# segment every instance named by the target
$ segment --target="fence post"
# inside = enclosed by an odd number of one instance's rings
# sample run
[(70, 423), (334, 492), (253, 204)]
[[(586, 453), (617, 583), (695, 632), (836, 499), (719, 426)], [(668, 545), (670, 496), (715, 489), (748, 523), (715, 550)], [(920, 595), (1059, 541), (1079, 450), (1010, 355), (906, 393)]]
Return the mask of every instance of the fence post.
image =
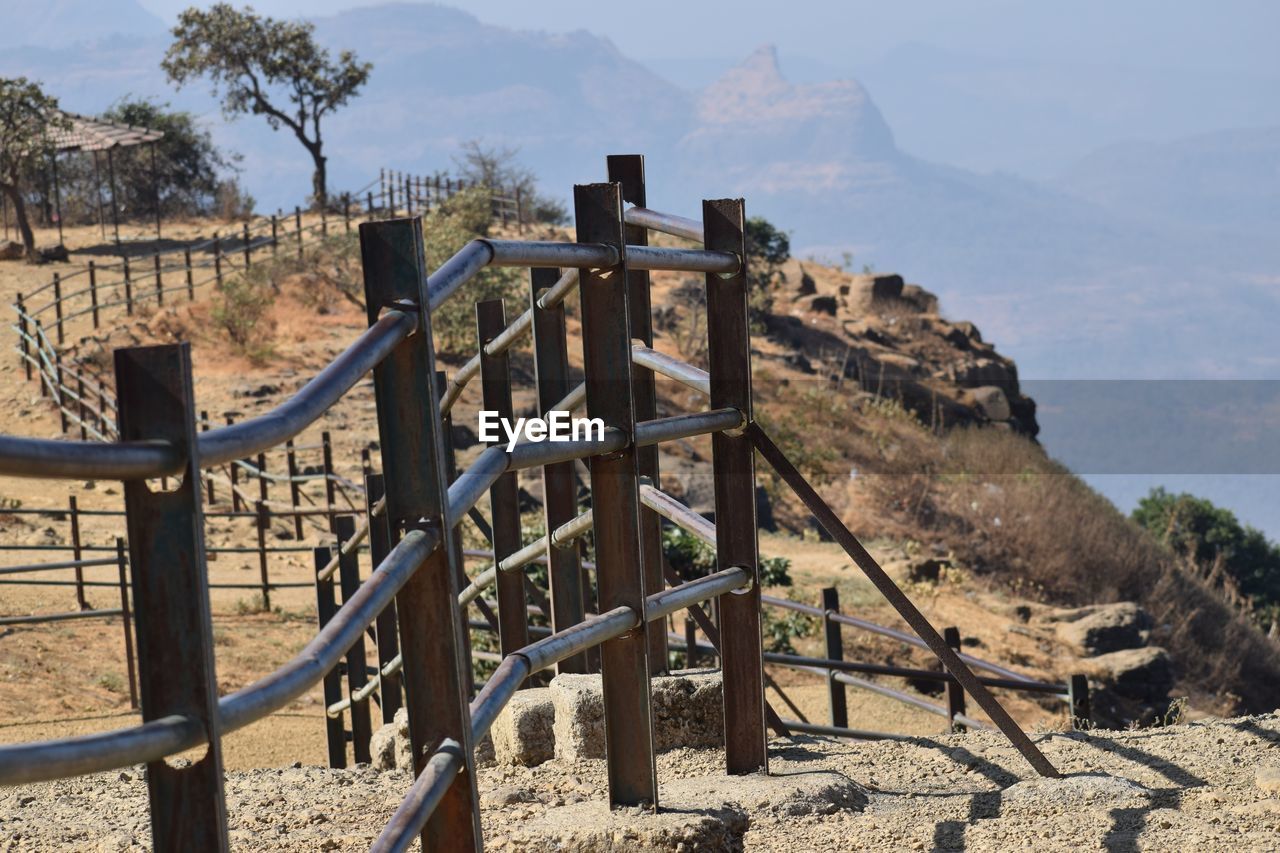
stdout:
[(523, 208), (523, 200), (521, 187), (517, 186), (515, 190), (516, 212), (516, 218), (520, 233), (525, 233), (525, 220)]
[[(548, 417), (552, 408), (572, 390), (569, 378), (564, 303), (544, 308), (537, 303), (541, 295), (558, 281), (560, 270), (534, 267), (531, 271), (531, 301), (533, 308), (533, 333), (536, 382), (539, 412), (542, 417)], [(559, 632), (583, 620), (586, 608), (581, 564), (577, 542), (559, 548), (549, 542), (547, 547), (548, 571), (552, 611), (551, 618), (553, 631)], [(545, 528), (550, 533), (578, 515), (577, 487), (573, 461), (568, 461), (542, 466)], [(589, 671), (586, 654), (578, 654), (557, 663), (557, 673), (585, 673)]]
[(44, 337), (41, 321), (37, 319), (33, 321), (36, 368), (40, 393), (42, 398), (50, 395), (52, 380), (46, 375), (45, 356), (43, 345)]
[[(649, 271), (632, 269), (627, 272), (631, 338), (652, 347), (653, 335)], [(665, 589), (661, 533), (662, 519), (656, 512), (643, 505), (640, 511), (641, 534), (643, 546), (646, 587), (650, 594)], [(620, 183), (623, 201), (639, 207), (647, 207), (643, 155), (609, 155), (607, 159), (608, 180)], [(632, 366), (632, 378), (635, 400), (635, 416), (638, 423), (657, 418), (655, 378), (653, 372), (638, 366)], [(651, 671), (657, 674), (668, 670), (667, 635), (664, 622), (663, 629), (649, 631), (649, 652)], [(660, 488), (658, 445), (636, 449), (638, 473), (641, 478), (648, 478), (655, 488)], [(648, 230), (641, 226), (626, 225), (625, 232), (627, 245), (648, 246)]]
[(482, 845), (469, 710), (470, 663), (462, 659), (464, 625), (457, 604), (457, 566), (452, 565), (455, 532), (446, 519), (448, 497), (436, 382), (421, 218), (364, 223), (359, 228), (369, 325), (376, 322), (384, 307), (397, 302), (417, 312), (417, 332), (402, 342), (373, 371), (389, 525), (395, 538), (408, 529), (438, 530), (441, 541), (397, 595), (403, 672), (415, 773), (421, 773), (427, 758), (426, 750), (449, 737), (462, 746), (463, 768), (424, 827), (421, 838), (423, 849), (479, 850)]
[(69, 422), (64, 393), (66, 389), (63, 364), (63, 355), (61, 350), (56, 350), (54, 361), (54, 380), (56, 385), (54, 397), (58, 407), (62, 434), (67, 433), (69, 426)]
[(344, 233), (350, 233), (351, 229), (350, 204), (350, 192), (343, 193), (343, 211)]
[[(391, 534), (385, 510), (375, 517), (373, 513), (373, 506), (386, 495), (383, 475), (379, 473), (369, 473), (365, 475), (366, 493), (366, 508), (369, 530), (371, 565), (376, 569), (387, 557), (391, 550)], [(379, 671), (388, 665), (399, 653), (398, 629), (396, 605), (394, 600), (377, 616), (375, 634)], [(378, 692), (383, 724), (393, 722), (395, 714), (402, 704), (401, 691), (401, 674), (397, 672), (382, 677)]]
[(286, 444), (286, 459), (290, 491), (290, 501), (294, 511), (293, 516), (296, 539), (300, 541), (303, 537), (303, 525), (302, 516), (299, 511), (301, 507), (301, 485), (298, 481), (299, 473), (295, 447), (293, 439), (287, 439)]
[[(842, 629), (840, 623), (831, 618), (832, 614), (839, 614), (840, 608), (838, 590), (832, 587), (822, 589), (822, 606), (824, 611), (823, 628), (827, 660), (843, 661)], [(830, 723), (833, 727), (848, 728), (848, 719), (846, 686), (834, 678), (835, 672), (830, 669), (827, 673), (829, 696)]]
[(321, 234), (322, 238), (327, 238), (328, 234), (327, 215), (327, 205), (322, 203), (319, 208), (321, 220)]
[(221, 731), (206, 573), (203, 514), (198, 494), (199, 475), (189, 345), (185, 344), (119, 349), (115, 353), (120, 438), (124, 441), (159, 440), (169, 442), (186, 461), (174, 491), (154, 492), (142, 478), (123, 482), (134, 604), (148, 617), (137, 624), (139, 676), (144, 722), (178, 714), (198, 722), (209, 741), (203, 758), (181, 769), (159, 760), (147, 764), (153, 843), (156, 852), (196, 850), (228, 851), (227, 818), (223, 787)]
[(326, 516), (330, 532), (334, 532), (336, 489), (334, 479), (334, 469), (331, 436), (328, 431), (323, 431), (322, 436), (322, 459), (326, 501)]
[[(323, 676), (323, 694), (326, 711), (325, 720), (328, 762), (331, 768), (346, 768), (346, 741), (343, 717), (340, 712), (336, 717), (328, 715), (327, 708), (342, 699), (342, 682), (340, 669), (336, 666)], [(334, 583), (331, 575), (322, 580), (318, 573), (329, 564), (332, 554), (330, 547), (316, 547), (313, 552), (316, 575), (317, 619), (319, 628), (323, 629), (333, 617), (337, 609)]]
[[(231, 460), (227, 465), (232, 503), (232, 512), (239, 512), (241, 508), (241, 502), (238, 488), (239, 474), (239, 469), (238, 460)], [(225, 422), (228, 427), (234, 425), (234, 417), (230, 414), (225, 414)]]
[[(507, 327), (503, 299), (479, 301), (475, 304), (478, 346), (480, 351), (483, 409), (499, 413), (498, 417), (514, 422), (514, 409), (511, 397), (510, 359), (507, 352), (490, 356), (484, 350), (488, 343)], [(525, 583), (525, 569), (510, 572), (498, 571), (496, 580), (498, 607), (500, 647), (504, 656), (520, 649), (528, 643), (527, 593)], [(521, 537), (517, 472), (511, 470), (501, 475), (489, 489), (495, 565), (521, 548)]]
[(271, 246), (273, 258), (277, 255), (279, 246), (278, 235), (279, 218), (277, 214), (272, 214), (270, 219), (271, 223)]
[(184, 248), (184, 268), (186, 286), (190, 302), (195, 300), (194, 286), (193, 270), (190, 247)]
[[(339, 576), (342, 600), (344, 604), (354, 596), (360, 587), (358, 550), (352, 549), (350, 553), (342, 553), (342, 548), (355, 534), (355, 521), (352, 515), (342, 515), (335, 518), (335, 532), (337, 536), (339, 553)], [(356, 764), (371, 763), (370, 742), (372, 731), (370, 701), (353, 702), (351, 709), (353, 755)], [(348, 650), (346, 655), (348, 695), (353, 695), (367, 684), (368, 680), (364, 631), (360, 637)]]
[(55, 321), (58, 344), (61, 346), (65, 342), (62, 296), (61, 278), (60, 273), (54, 271), (53, 276), (54, 306), (55, 308)]
[[(658, 805), (648, 655), (648, 625), (644, 619), (646, 590), (641, 537), (636, 451), (633, 445), (590, 461), (599, 613), (625, 605), (640, 615), (640, 625), (626, 634), (600, 646), (610, 805)], [(580, 289), (587, 414), (628, 435), (634, 434), (628, 287), (620, 185), (612, 183), (575, 186), (574, 195), (578, 242), (607, 244), (618, 250), (618, 265), (610, 269), (580, 269)]]
[(686, 655), (685, 668), (690, 669), (695, 669), (697, 664), (698, 655), (697, 646), (697, 625), (693, 618), (686, 616), (684, 620), (684, 633), (686, 649)]
[(406, 216), (414, 216), (414, 203), (413, 184), (411, 176), (403, 175), (404, 187), (404, 191), (406, 203)]
[(244, 222), (242, 228), (242, 241), (243, 245), (242, 249), (246, 272), (251, 266), (250, 230), (248, 222)]
[[(452, 437), (452, 414), (441, 411), (441, 440), (445, 471), (445, 483), (452, 485), (458, 477), (455, 450)], [(465, 572), (462, 537), (458, 535), (454, 537), (450, 562), (455, 569), (455, 577), (460, 589), (465, 588), (470, 581)], [(463, 626), (461, 656), (464, 662), (472, 659), (472, 647), (467, 608), (463, 607), (460, 614)], [(471, 602), (481, 614), (496, 635), (499, 631), (498, 618), (481, 596)], [(447, 387), (447, 377), (444, 371), (436, 371), (436, 389), (442, 396)], [(469, 696), (475, 697), (474, 672), (467, 672), (465, 680)], [(491, 537), (492, 531), (487, 534)]]
[(86, 395), (83, 374), (77, 370), (76, 375), (76, 387), (77, 409), (78, 422), (81, 440), (88, 440), (88, 435), (87, 422), (86, 418), (87, 412), (85, 400)]
[(304, 251), (303, 246), (302, 216), (300, 206), (295, 206), (295, 224), (298, 260), (302, 260)]
[(267, 545), (267, 535), (270, 525), (270, 511), (267, 504), (269, 499), (268, 482), (265, 476), (265, 454), (259, 452), (257, 459), (259, 490), (259, 499), (255, 507), (260, 575), (264, 610), (271, 611), (269, 571)]
[(154, 267), (156, 296), (158, 305), (163, 306), (164, 300), (164, 296), (162, 276), (162, 266), (161, 257), (158, 253), (153, 255)]
[[(767, 770), (767, 739), (765, 725), (754, 457), (751, 440), (745, 436), (717, 433), (712, 436), (714, 487), (717, 528), (717, 558), (720, 569), (736, 566), (746, 567), (751, 579), (749, 589), (719, 596), (724, 693), (727, 769), (731, 775)], [(704, 244), (708, 250), (732, 252), (743, 260), (736, 275), (706, 274), (708, 357), (712, 408), (734, 407), (742, 413), (745, 424), (753, 420), (743, 200), (703, 201)]]
[[(33, 377), (31, 349), (29, 341), (30, 331), (27, 320), (28, 316), (22, 294), (18, 294), (16, 301), (20, 333), (20, 345), (26, 380), (30, 381)], [(90, 273), (92, 279), (92, 265)]]
[(131, 272), (128, 255), (122, 257), (122, 264), (123, 282), (125, 291), (126, 305), (126, 312), (128, 316), (132, 316), (134, 307), (133, 302), (133, 296)]
[(130, 708), (138, 709), (138, 699), (131, 617), (126, 570), (127, 559), (124, 538), (116, 537), (116, 553), (122, 616), (127, 672), (130, 695)]
[[(212, 471), (207, 475), (202, 475), (206, 485), (207, 493), (207, 501), (211, 506), (215, 501), (215, 493), (214, 482), (212, 476)], [(207, 410), (200, 410), (200, 431), (204, 432), (209, 430), (211, 424)]]
[(1084, 729), (1092, 725), (1091, 714), (1090, 689), (1087, 676), (1080, 674), (1072, 674), (1068, 684), (1068, 699), (1071, 717), (1071, 725), (1073, 729)]
[[(956, 732), (967, 731), (967, 726), (954, 720), (957, 715), (964, 715), (966, 711), (965, 693), (960, 683), (953, 678), (945, 683), (948, 717), (951, 731)], [(958, 628), (953, 626), (944, 628), (943, 635), (944, 640), (950, 648), (956, 651), (961, 651), (961, 636)]]
[[(78, 564), (83, 558), (78, 504), (76, 496), (69, 496), (69, 521), (73, 552), (73, 558)], [(83, 570), (82, 566), (76, 565), (75, 572), (76, 594), (78, 606), (82, 611), (90, 609), (85, 597)]]
[(217, 289), (221, 290), (223, 286), (222, 259), (222, 246), (220, 236), (215, 233), (213, 240), (214, 263), (215, 275), (215, 285)]
[(374, 210), (375, 210), (374, 205), (373, 195), (372, 191), (368, 191), (366, 202), (366, 220), (371, 220), (375, 217)]

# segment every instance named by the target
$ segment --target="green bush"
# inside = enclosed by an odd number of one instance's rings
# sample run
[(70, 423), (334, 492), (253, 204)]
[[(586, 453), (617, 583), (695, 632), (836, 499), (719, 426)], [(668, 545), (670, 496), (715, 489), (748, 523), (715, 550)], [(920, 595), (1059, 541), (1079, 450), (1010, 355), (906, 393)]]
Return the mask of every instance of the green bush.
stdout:
[(276, 296), (268, 267), (258, 266), (246, 271), (243, 275), (233, 275), (226, 278), (214, 302), (211, 313), (215, 323), (224, 330), (237, 349), (253, 361), (261, 361), (270, 356), (272, 325), (266, 316)]
[[(662, 537), (663, 550), (670, 565), (682, 578), (691, 579), (705, 576), (718, 570), (715, 549), (682, 528), (671, 525), (664, 525)], [(776, 586), (792, 586), (792, 580), (789, 573), (790, 559), (783, 557), (760, 558), (759, 564), (761, 585), (765, 587)]]

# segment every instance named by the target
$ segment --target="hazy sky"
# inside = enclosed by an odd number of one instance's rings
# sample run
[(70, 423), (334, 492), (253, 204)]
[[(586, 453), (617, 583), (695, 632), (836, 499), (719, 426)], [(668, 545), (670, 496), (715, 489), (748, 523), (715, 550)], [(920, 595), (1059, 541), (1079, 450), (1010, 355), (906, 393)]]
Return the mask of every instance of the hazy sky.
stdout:
[[(1213, 2), (1170, 2), (1166, 0), (1078, 0), (1072, 4), (1001, 0), (942, 0), (895, 4), (874, 0), (732, 0), (650, 0), (643, 4), (615, 4), (570, 0), (471, 0), (443, 4), (466, 10), (485, 21), (509, 27), (555, 31), (585, 29), (610, 37), (626, 54), (643, 60), (739, 58), (760, 42), (775, 42), (785, 54), (810, 57), (836, 69), (852, 70), (903, 43), (924, 42), (960, 52), (992, 57), (1273, 74), (1278, 66), (1275, 36), (1280, 29), (1280, 5), (1271, 0), (1217, 0)], [(317, 15), (375, 3), (358, 0), (255, 0), (253, 7), (273, 15)], [(140, 0), (144, 6), (169, 21), (189, 0)]]

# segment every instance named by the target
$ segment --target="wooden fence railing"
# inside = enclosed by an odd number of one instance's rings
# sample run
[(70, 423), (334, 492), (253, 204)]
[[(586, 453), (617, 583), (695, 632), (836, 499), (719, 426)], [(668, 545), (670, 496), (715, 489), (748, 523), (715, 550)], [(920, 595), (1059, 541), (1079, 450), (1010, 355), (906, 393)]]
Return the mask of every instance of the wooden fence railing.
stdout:
[[(363, 222), (360, 233), (369, 329), (296, 394), (266, 415), (200, 432), (186, 344), (115, 351), (118, 441), (84, 442), (0, 436), (0, 474), (123, 481), (143, 723), (127, 729), (59, 740), (0, 746), (0, 784), (19, 784), (147, 763), (154, 845), (158, 851), (228, 848), (220, 739), (296, 700), (346, 661), (348, 673), (365, 674), (359, 645), (394, 603), (400, 668), (379, 665), (374, 683), (398, 674), (409, 721), (415, 780), (373, 850), (405, 850), (419, 837), (425, 849), (480, 849), (482, 840), (472, 749), (511, 697), (539, 670), (583, 671), (589, 649), (598, 649), (603, 687), (609, 804), (659, 806), (649, 679), (667, 665), (665, 618), (684, 610), (699, 623), (720, 661), (724, 695), (725, 771), (734, 775), (768, 770), (767, 728), (788, 732), (766, 704), (755, 506), (755, 458), (758, 451), (890, 603), (954, 680), (1040, 775), (1058, 773), (960, 656), (884, 572), (753, 419), (743, 201), (705, 200), (700, 222), (647, 210), (641, 157), (609, 157), (609, 182), (574, 187), (577, 242), (476, 240), (432, 273), (425, 268), (420, 217)], [(264, 452), (306, 429), (372, 370), (379, 431), (382, 497), (368, 504), (366, 534), (377, 567), (359, 584), (350, 559), (316, 554), (317, 577), (337, 578), (344, 595), (314, 639), (284, 666), (229, 696), (217, 696), (202, 519), (201, 471)], [(513, 384), (507, 350), (531, 330), (541, 413), (572, 412), (582, 405), (603, 429), (583, 438), (490, 445), (455, 479), (445, 427), (455, 395), (435, 368), (430, 314), (489, 265), (531, 268), (529, 308), (510, 324), (501, 301), (477, 303), (478, 368), (487, 410), (510, 410)], [(654, 350), (648, 276), (653, 269), (703, 273), (707, 290), (709, 369), (704, 371)], [(711, 435), (715, 484), (715, 525), (663, 494), (651, 447), (699, 435)], [(718, 571), (683, 583), (653, 558), (663, 518), (715, 544)], [(479, 605), (489, 585), (494, 588), (501, 662), (473, 699), (464, 605)], [(467, 577), (456, 528), (487, 495), (495, 563), (488, 579)], [(530, 546), (520, 543), (516, 478), (537, 469), (544, 479), (546, 536)], [(665, 417), (653, 410), (653, 379), (674, 380), (709, 396), (709, 408)], [(527, 608), (538, 601), (523, 571), (539, 554), (548, 561), (550, 634), (532, 640)], [(575, 289), (580, 297), (584, 383), (570, 382), (563, 302)], [(592, 583), (586, 584), (573, 538), (589, 527), (597, 559)], [(583, 513), (572, 478), (574, 459), (589, 460), (590, 508)], [(698, 240), (704, 248), (658, 248), (647, 245), (648, 229)], [(204, 744), (205, 758), (185, 767), (170, 766), (163, 757)], [(719, 625), (708, 623), (702, 602), (716, 599)], [(359, 527), (342, 522), (338, 536), (349, 544)], [(175, 477), (175, 487), (157, 491), (147, 481)]]

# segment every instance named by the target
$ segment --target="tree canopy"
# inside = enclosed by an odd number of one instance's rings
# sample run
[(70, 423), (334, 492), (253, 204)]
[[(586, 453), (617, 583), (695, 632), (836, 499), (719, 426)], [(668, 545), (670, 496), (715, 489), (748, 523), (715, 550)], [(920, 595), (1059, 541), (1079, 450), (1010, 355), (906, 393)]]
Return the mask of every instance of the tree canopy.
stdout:
[(1140, 501), (1132, 516), (1135, 521), (1173, 549), (1202, 564), (1220, 563), (1246, 596), (1258, 607), (1280, 618), (1280, 547), (1268, 540), (1262, 532), (1248, 525), (1242, 525), (1230, 510), (1214, 505), (1211, 501), (1185, 493), (1173, 494), (1162, 488), (1156, 488)]
[(14, 207), (15, 215), (28, 260), (35, 262), (40, 259), (35, 247), (34, 236), (27, 215), (22, 186), (24, 177), (34, 165), (42, 162), (54, 153), (52, 130), (69, 127), (69, 121), (59, 112), (57, 99), (45, 93), (39, 84), (24, 77), (0, 78), (0, 187)]
[(228, 118), (248, 114), (264, 116), (273, 129), (289, 128), (306, 149), (314, 161), (313, 194), (315, 203), (323, 205), (327, 196), (326, 158), (323, 154), (321, 118), (347, 103), (367, 81), (373, 65), (358, 61), (353, 51), (342, 51), (335, 60), (314, 40), (314, 26), (306, 22), (281, 21), (257, 14), (251, 8), (237, 9), (226, 3), (217, 3), (204, 10), (192, 6), (181, 13), (162, 67), (171, 81), (181, 86), (196, 78), (209, 78)]

